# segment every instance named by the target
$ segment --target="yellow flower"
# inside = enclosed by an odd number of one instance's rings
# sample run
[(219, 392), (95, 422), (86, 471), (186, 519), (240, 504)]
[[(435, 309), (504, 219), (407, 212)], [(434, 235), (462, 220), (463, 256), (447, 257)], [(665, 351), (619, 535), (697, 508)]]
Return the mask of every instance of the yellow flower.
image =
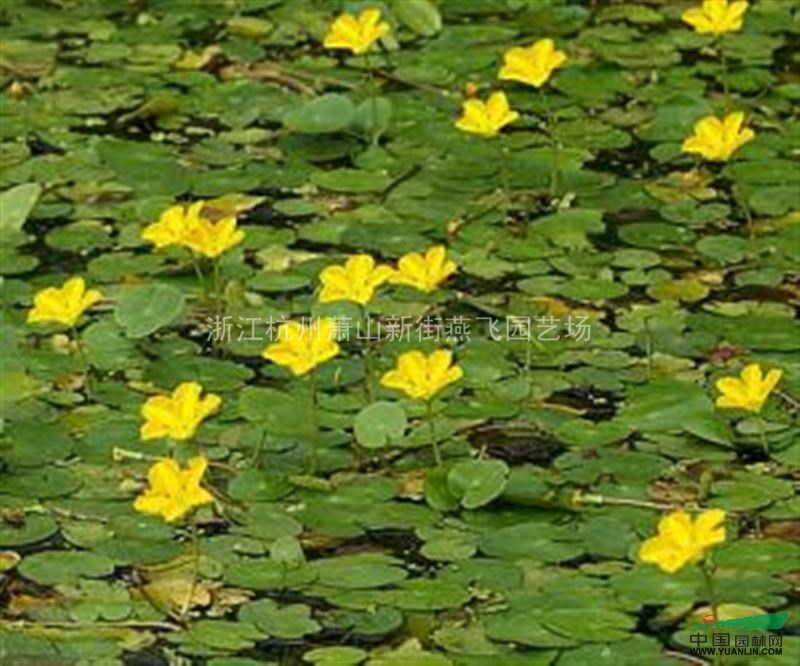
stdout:
[(716, 401), (716, 406), (722, 408), (738, 408), (753, 412), (760, 412), (768, 397), (782, 377), (782, 371), (778, 369), (772, 369), (763, 377), (761, 366), (756, 363), (747, 366), (742, 370), (740, 378), (732, 377), (726, 377), (719, 379), (716, 383), (716, 387), (721, 394)]
[(323, 286), (319, 298), (319, 303), (326, 303), (343, 300), (351, 301), (365, 305), (372, 299), (375, 289), (386, 281), (394, 272), (391, 267), (384, 265), (376, 266), (373, 257), (364, 254), (350, 256), (344, 266), (337, 265), (325, 267), (320, 274), (320, 280)]
[(183, 244), (195, 252), (210, 258), (215, 258), (242, 241), (245, 235), (244, 231), (237, 229), (236, 217), (230, 216), (213, 223), (205, 218), (199, 218), (198, 222), (187, 231)]
[(639, 558), (642, 562), (655, 564), (668, 573), (675, 573), (686, 565), (700, 561), (709, 547), (725, 541), (725, 528), (722, 524), (725, 518), (725, 512), (718, 509), (711, 509), (700, 514), (695, 521), (684, 511), (674, 512), (660, 519), (657, 535), (646, 540), (639, 549)]
[(161, 214), (158, 221), (147, 226), (142, 232), (141, 237), (145, 240), (152, 243), (158, 249), (171, 245), (184, 245), (188, 232), (199, 224), (201, 211), (205, 202), (200, 201), (186, 206), (180, 205), (172, 206)]
[(381, 13), (379, 9), (373, 8), (364, 9), (357, 17), (347, 13), (343, 13), (334, 21), (324, 39), (323, 45), (330, 49), (343, 49), (350, 50), (353, 54), (360, 55), (366, 53), (375, 42), (389, 32), (390, 28), (389, 24), (381, 20)]
[(748, 2), (744, 0), (737, 0), (733, 2), (726, 0), (703, 0), (702, 5), (685, 10), (682, 15), (682, 20), (692, 26), (697, 33), (719, 35), (727, 32), (738, 31), (742, 28), (743, 16), (748, 8)]
[(86, 310), (103, 298), (102, 294), (98, 290), (92, 289), (87, 291), (84, 280), (78, 276), (67, 280), (60, 288), (52, 287), (44, 289), (34, 295), (34, 306), (27, 314), (27, 323), (48, 322), (56, 322), (72, 328)]
[(510, 109), (506, 95), (502, 92), (493, 92), (486, 103), (478, 99), (467, 99), (462, 106), (462, 115), (456, 122), (456, 127), (464, 131), (480, 135), (489, 138), (496, 136), (504, 126), (514, 121), (519, 117), (518, 113)]
[(540, 39), (528, 48), (516, 47), (512, 48), (504, 54), (504, 64), (499, 73), (499, 79), (517, 81), (539, 88), (547, 82), (556, 68), (562, 67), (567, 60), (566, 54), (562, 51), (555, 50), (553, 39)]
[(424, 256), (419, 253), (410, 253), (403, 256), (398, 263), (398, 270), (389, 276), (389, 283), (409, 286), (424, 292), (430, 292), (434, 290), (458, 269), (454, 261), (446, 260), (446, 248), (440, 245), (429, 248)]
[(214, 502), (212, 495), (205, 489), (200, 484), (208, 464), (203, 456), (191, 458), (185, 471), (174, 459), (162, 459), (153, 464), (148, 472), (149, 487), (135, 499), (134, 508), (139, 512), (161, 515), (168, 523), (179, 519), (194, 508)]
[(139, 431), (142, 441), (166, 437), (176, 441), (188, 440), (194, 435), (199, 424), (212, 413), (218, 409), (222, 401), (217, 394), (207, 393), (201, 400), (202, 386), (195, 382), (184, 382), (177, 386), (170, 396), (164, 395), (150, 397), (141, 408), (141, 416), (146, 420)]
[(740, 147), (755, 138), (755, 132), (749, 128), (742, 128), (744, 117), (743, 112), (733, 112), (721, 119), (714, 116), (707, 116), (698, 121), (695, 126), (693, 135), (685, 139), (682, 145), (682, 151), (688, 153), (696, 153), (711, 161), (726, 161)]
[(452, 365), (452, 353), (448, 350), (438, 350), (433, 352), (428, 356), (419, 351), (408, 352), (401, 355), (398, 359), (396, 368), (385, 373), (381, 379), (381, 384), (388, 388), (399, 389), (412, 398), (429, 400), (441, 390), (448, 385), (459, 380), (464, 375), (459, 365)]
[(281, 325), (278, 331), (278, 341), (269, 345), (261, 354), (264, 358), (289, 369), (294, 375), (299, 376), (305, 374), (320, 364), (338, 355), (341, 349), (334, 338), (336, 330), (336, 323), (330, 319), (320, 319), (308, 326), (295, 322), (289, 322)]

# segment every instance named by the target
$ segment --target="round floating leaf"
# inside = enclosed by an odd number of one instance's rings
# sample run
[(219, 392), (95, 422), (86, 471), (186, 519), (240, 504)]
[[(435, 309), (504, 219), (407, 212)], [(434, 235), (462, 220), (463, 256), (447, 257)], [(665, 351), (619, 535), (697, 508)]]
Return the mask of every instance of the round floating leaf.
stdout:
[(102, 555), (85, 551), (57, 551), (53, 550), (36, 553), (25, 558), (18, 568), (20, 574), (37, 583), (44, 585), (50, 585), (73, 582), (82, 577), (96, 578), (110, 575), (115, 568), (112, 560)]
[(316, 633), (321, 628), (319, 624), (311, 618), (311, 608), (304, 604), (293, 604), (285, 606), (280, 606), (273, 599), (263, 599), (245, 604), (239, 611), (238, 617), (240, 621), (253, 624), (270, 636), (283, 640), (291, 640), (298, 639), (308, 634)]
[(4, 243), (17, 240), (24, 242), (25, 237), (20, 233), (25, 222), (38, 201), (43, 188), (37, 183), (24, 183), (0, 193), (0, 238)]
[(316, 579), (316, 574), (309, 567), (303, 566), (295, 568), (288, 568), (286, 564), (263, 558), (247, 558), (227, 564), (224, 570), (224, 579), (230, 584), (261, 591), (268, 591), (286, 589), (306, 585)]
[(172, 323), (181, 315), (184, 305), (184, 296), (177, 288), (161, 283), (155, 283), (146, 285), (133, 287), (123, 290), (120, 295), (115, 310), (115, 318), (118, 324), (122, 326), (128, 336), (134, 338), (144, 337)]
[(382, 172), (374, 172), (344, 168), (327, 171), (319, 171), (312, 174), (311, 181), (320, 187), (334, 192), (355, 193), (366, 193), (381, 192), (387, 188), (392, 181), (391, 177), (387, 174)]
[(568, 608), (549, 611), (541, 620), (544, 627), (561, 635), (570, 637), (582, 642), (611, 642), (627, 639), (630, 635), (630, 630), (636, 626), (636, 620), (631, 616), (618, 611), (600, 608)]
[(355, 419), (354, 432), (359, 445), (371, 449), (384, 447), (403, 436), (407, 426), (407, 417), (401, 405), (393, 402), (379, 401), (368, 406), (359, 412)]
[(575, 649), (563, 651), (558, 660), (559, 666), (583, 666), (588, 663), (597, 666), (612, 666), (642, 664), (655, 664), (663, 661), (661, 644), (656, 639), (639, 635), (634, 635), (627, 639), (609, 644), (593, 644), (585, 645)]
[(343, 95), (335, 93), (322, 95), (288, 112), (283, 118), (284, 125), (294, 131), (307, 134), (320, 134), (340, 131), (351, 125), (355, 111), (355, 107), (350, 99)]
[(344, 646), (336, 646), (313, 649), (307, 652), (303, 656), (303, 660), (316, 666), (354, 666), (361, 663), (368, 656), (367, 652), (359, 648)]
[(414, 611), (430, 611), (457, 608), (469, 602), (472, 595), (470, 590), (461, 585), (442, 580), (432, 579), (415, 579), (404, 582), (398, 590), (391, 592), (390, 597), (393, 605), (403, 610)]
[(392, 112), (392, 106), (390, 100), (384, 97), (375, 97), (363, 101), (356, 109), (353, 121), (353, 128), (370, 137), (378, 137), (387, 131), (390, 125)]
[(450, 492), (458, 499), (463, 507), (469, 509), (474, 509), (489, 503), (501, 494), (506, 485), (509, 469), (505, 462), (498, 460), (471, 460), (458, 463), (450, 470), (447, 476), (447, 482)]
[(53, 535), (58, 529), (56, 522), (49, 516), (43, 515), (28, 515), (22, 524), (0, 523), (0, 547), (16, 547), (41, 541)]
[(415, 638), (407, 641), (399, 648), (390, 652), (385, 652), (370, 660), (369, 666), (412, 666), (453, 666), (453, 662), (443, 655), (430, 652), (423, 650), (419, 643)]
[(800, 559), (800, 545), (776, 539), (752, 539), (734, 542), (715, 552), (715, 562), (722, 567), (736, 569), (751, 569), (767, 573), (778, 574), (788, 573), (797, 569), (797, 564)]
[(561, 441), (572, 446), (587, 447), (604, 446), (622, 440), (631, 432), (631, 428), (623, 424), (615, 422), (602, 422), (596, 423), (583, 419), (574, 419), (566, 421), (555, 430), (554, 434)]
[(407, 575), (406, 571), (395, 564), (391, 558), (386, 558), (381, 556), (375, 557), (367, 555), (361, 556), (346, 556), (315, 561), (311, 565), (318, 575), (318, 582), (326, 586), (354, 589), (367, 589), (379, 587), (404, 580)]
[(536, 522), (524, 523), (490, 531), (481, 537), (478, 548), (487, 556), (509, 559), (527, 558), (547, 562), (560, 562), (576, 558), (584, 552), (584, 547), (573, 540), (577, 537), (568, 531), (559, 532), (554, 526)]
[(657, 300), (664, 301), (680, 301), (691, 303), (701, 300), (707, 296), (710, 288), (698, 280), (690, 279), (678, 279), (650, 285), (647, 290), (648, 295)]
[(431, 37), (441, 30), (442, 22), (439, 12), (435, 4), (429, 0), (395, 0), (392, 4), (392, 10), (397, 19), (417, 34), (426, 37)]

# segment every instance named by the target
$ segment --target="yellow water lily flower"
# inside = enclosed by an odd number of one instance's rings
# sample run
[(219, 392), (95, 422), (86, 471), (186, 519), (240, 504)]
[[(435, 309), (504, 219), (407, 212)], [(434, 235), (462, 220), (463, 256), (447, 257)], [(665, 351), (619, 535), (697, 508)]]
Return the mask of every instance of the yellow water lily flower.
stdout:
[(381, 20), (381, 13), (379, 9), (373, 8), (366, 8), (357, 17), (347, 13), (340, 14), (332, 24), (322, 43), (326, 48), (350, 50), (354, 55), (361, 55), (367, 52), (374, 43), (390, 31), (389, 23)]
[(389, 283), (409, 286), (424, 292), (432, 292), (450, 276), (457, 271), (457, 265), (451, 260), (446, 260), (446, 250), (444, 246), (440, 245), (429, 248), (425, 254), (415, 253), (408, 253), (401, 258), (398, 263), (398, 269), (389, 276)]
[(140, 512), (159, 515), (168, 522), (176, 521), (194, 508), (214, 502), (212, 495), (200, 485), (208, 464), (204, 456), (190, 458), (186, 469), (182, 469), (174, 459), (162, 459), (154, 463), (148, 471), (149, 487), (134, 501), (134, 509)]
[(782, 377), (782, 371), (778, 369), (772, 369), (763, 377), (761, 365), (754, 363), (744, 367), (739, 377), (725, 377), (717, 380), (716, 387), (720, 394), (716, 401), (716, 406), (722, 408), (736, 408), (754, 412), (760, 412), (769, 396)]
[(504, 64), (499, 73), (499, 79), (517, 81), (539, 88), (547, 82), (556, 68), (563, 67), (567, 60), (566, 52), (556, 50), (553, 39), (540, 39), (527, 48), (517, 47), (512, 48), (504, 54)]
[(319, 303), (328, 303), (343, 300), (353, 301), (365, 306), (372, 299), (375, 289), (388, 280), (394, 271), (389, 265), (376, 265), (374, 260), (370, 255), (360, 254), (351, 256), (346, 261), (344, 266), (339, 265), (329, 266), (322, 270), (319, 277), (323, 286), (319, 298)]
[(743, 24), (743, 17), (748, 8), (749, 4), (746, 0), (737, 0), (733, 2), (726, 0), (703, 0), (700, 6), (693, 7), (684, 11), (681, 17), (684, 22), (692, 26), (698, 34), (712, 34), (717, 35), (740, 30)]
[(755, 137), (755, 132), (749, 128), (742, 128), (745, 115), (741, 112), (733, 112), (721, 119), (714, 116), (707, 116), (698, 121), (695, 126), (693, 135), (685, 139), (682, 145), (682, 152), (699, 154), (707, 160), (716, 161), (727, 161), (735, 151)]
[(669, 574), (675, 573), (686, 565), (698, 562), (704, 557), (706, 550), (716, 544), (724, 542), (726, 534), (724, 526), (725, 512), (718, 509), (710, 509), (700, 514), (695, 521), (684, 511), (674, 512), (660, 519), (657, 535), (646, 540), (639, 549), (639, 558), (642, 562), (655, 564)]
[(202, 421), (219, 408), (222, 401), (220, 396), (209, 392), (201, 399), (202, 386), (195, 382), (184, 382), (177, 386), (171, 395), (159, 395), (148, 398), (141, 408), (141, 416), (146, 420), (139, 430), (142, 441), (165, 437), (176, 441), (183, 441), (191, 438)]
[(448, 350), (437, 350), (427, 356), (419, 350), (405, 353), (398, 358), (396, 368), (385, 373), (381, 379), (381, 384), (388, 388), (399, 389), (411, 398), (429, 400), (446, 386), (457, 381), (464, 375), (460, 366), (452, 364), (452, 353)]
[(472, 98), (465, 101), (462, 106), (462, 115), (455, 123), (456, 127), (464, 131), (480, 135), (489, 138), (496, 136), (502, 128), (516, 120), (520, 115), (516, 112), (511, 110), (506, 95), (502, 92), (495, 92), (490, 95), (487, 102)]
[(336, 324), (332, 319), (320, 319), (307, 326), (297, 322), (288, 322), (280, 326), (278, 332), (278, 341), (269, 345), (261, 354), (264, 358), (287, 368), (296, 376), (304, 375), (312, 369), (339, 354), (340, 348), (335, 338)]
[(177, 205), (169, 208), (161, 214), (158, 221), (147, 226), (142, 232), (141, 237), (159, 249), (172, 245), (184, 245), (188, 233), (200, 223), (200, 214), (205, 203), (201, 201), (189, 205)]
[(78, 276), (67, 280), (60, 288), (52, 287), (44, 289), (36, 293), (34, 297), (34, 306), (29, 311), (27, 317), (27, 323), (48, 322), (55, 322), (70, 327), (74, 326), (83, 313), (89, 308), (103, 298), (101, 292), (95, 289), (86, 290), (85, 281)]
[(245, 236), (245, 232), (237, 228), (236, 217), (230, 216), (215, 222), (202, 218), (188, 231), (184, 239), (184, 244), (193, 251), (209, 258), (215, 258), (242, 241)]

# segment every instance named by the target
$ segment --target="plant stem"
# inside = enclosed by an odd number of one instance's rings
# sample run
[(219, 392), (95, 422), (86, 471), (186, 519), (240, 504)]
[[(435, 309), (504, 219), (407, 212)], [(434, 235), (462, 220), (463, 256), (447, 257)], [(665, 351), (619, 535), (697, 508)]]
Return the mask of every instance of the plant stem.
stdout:
[(186, 599), (180, 612), (180, 618), (184, 619), (190, 609), (198, 581), (200, 553), (199, 545), (198, 530), (196, 519), (194, 515), (191, 516), (191, 531), (193, 555), (193, 560), (192, 579)]
[(365, 378), (365, 385), (368, 403), (372, 403), (375, 397), (374, 378), (374, 360), (373, 349), (370, 341), (367, 341), (364, 348)]
[[(715, 621), (720, 621), (719, 608), (716, 597), (713, 582), (713, 565), (707, 560), (700, 565), (709, 604)], [(722, 663), (722, 656), (716, 651), (713, 657), (713, 664), (716, 666)]]
[[(370, 403), (374, 401), (376, 392), (374, 383), (375, 357), (373, 353), (374, 349), (369, 335), (365, 341), (363, 354), (365, 371), (365, 388), (367, 400)], [(365, 304), (362, 308), (362, 314), (367, 326), (367, 331), (370, 331), (370, 316), (368, 308)]]
[(204, 300), (207, 304), (210, 299), (207, 283), (201, 269), (199, 261), (196, 255), (190, 250), (191, 260), (194, 268), (198, 283), (202, 291)]
[(92, 390), (92, 386), (91, 367), (89, 361), (75, 325), (72, 325), (71, 330), (72, 336), (74, 341), (77, 354), (83, 368), (85, 380), (84, 388), (87, 399), (91, 400), (93, 391)]
[(720, 38), (717, 43), (717, 48), (720, 55), (722, 71), (722, 77), (724, 100), (724, 112), (727, 113), (730, 108), (730, 103), (728, 79), (728, 73), (727, 60), (722, 44), (722, 39)]
[(317, 411), (316, 388), (316, 370), (312, 369), (309, 376), (309, 403), (311, 426), (311, 459), (310, 474), (315, 474), (318, 468), (319, 460), (319, 454), (318, 449), (320, 432)]
[(425, 401), (426, 403), (426, 418), (429, 430), (436, 466), (441, 468), (442, 464), (442, 459), (441, 454), (436, 437), (434, 422), (434, 418), (432, 401), (429, 399)]
[(124, 628), (141, 629), (161, 629), (171, 631), (179, 631), (183, 628), (171, 623), (160, 621), (91, 621), (87, 622), (57, 621), (32, 621), (15, 619), (11, 621), (0, 620), (0, 628), (62, 628), (75, 631), (83, 629)]
[(653, 373), (653, 359), (652, 340), (652, 336), (649, 324), (649, 317), (645, 317), (643, 321), (643, 326), (645, 334), (645, 347), (647, 363), (648, 377), (652, 379)]
[(757, 420), (760, 438), (761, 442), (764, 452), (769, 460), (771, 454), (769, 442), (766, 433), (766, 424), (764, 419), (759, 417)]
[(364, 54), (365, 64), (367, 71), (367, 79), (370, 101), (370, 125), (369, 130), (371, 146), (377, 146), (379, 134), (377, 131), (377, 110), (376, 97), (377, 87), (374, 75), (374, 69), (368, 54)]
[(588, 494), (581, 491), (576, 491), (572, 497), (572, 504), (577, 506), (584, 505), (590, 505), (601, 506), (605, 505), (614, 506), (625, 506), (649, 509), (662, 512), (669, 510), (685, 509), (684, 505), (676, 504), (667, 504), (629, 498), (619, 498), (596, 494)]
[(508, 164), (508, 156), (501, 143), (501, 138), (495, 138), (500, 170), (500, 175), (504, 198), (507, 206), (511, 201), (511, 191)]
[[(115, 462), (124, 462), (128, 460), (141, 461), (152, 461), (154, 462), (160, 460), (160, 456), (151, 455), (119, 447), (114, 447), (112, 450), (112, 460)], [(174, 452), (174, 447), (170, 449)]]
[(777, 395), (788, 404), (792, 411), (796, 411), (800, 407), (800, 403), (796, 400), (790, 395), (786, 393), (779, 390), (775, 390), (776, 395)]
[(713, 584), (713, 574), (712, 565), (706, 561), (701, 564), (701, 570), (708, 600), (715, 622), (720, 620), (718, 604), (717, 602)]
[(215, 257), (212, 261), (213, 267), (214, 290), (215, 304), (215, 315), (218, 321), (222, 314), (222, 304), (221, 281), (219, 258)]
[(532, 361), (532, 345), (530, 341), (526, 341), (526, 345), (525, 362), (524, 369), (525, 375), (528, 380), (528, 397), (530, 397), (532, 393), (532, 381), (531, 377), (530, 372)]
[[(746, 203), (742, 202), (741, 205), (744, 212), (747, 220), (748, 230), (749, 236), (751, 243), (755, 243), (757, 234), (754, 223), (752, 214), (749, 207)], [(757, 248), (753, 247), (755, 253)]]
[(555, 117), (551, 110), (543, 88), (540, 88), (540, 93), (546, 113), (548, 132), (553, 152), (553, 158), (550, 187), (550, 194), (551, 198), (556, 198), (560, 189), (560, 166), (559, 143), (557, 138)]

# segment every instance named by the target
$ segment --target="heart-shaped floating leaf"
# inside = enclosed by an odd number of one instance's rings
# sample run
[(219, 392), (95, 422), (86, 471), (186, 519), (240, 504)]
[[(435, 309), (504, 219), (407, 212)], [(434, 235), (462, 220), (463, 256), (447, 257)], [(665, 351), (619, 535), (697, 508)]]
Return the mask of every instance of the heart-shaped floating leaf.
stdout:
[(365, 448), (379, 448), (389, 445), (393, 441), (403, 436), (407, 426), (407, 420), (405, 412), (399, 404), (385, 401), (377, 401), (360, 411), (355, 420), (354, 430), (357, 442)]
[(498, 460), (470, 460), (456, 464), (449, 472), (447, 478), (448, 488), (453, 495), (458, 498), (463, 508), (474, 509), (489, 503), (501, 494), (507, 482), (509, 469), (505, 462)]
[(395, 0), (392, 6), (392, 10), (398, 19), (415, 33), (425, 37), (431, 37), (441, 30), (442, 20), (436, 5), (429, 0)]
[(335, 132), (345, 129), (350, 125), (353, 119), (355, 108), (351, 100), (342, 94), (331, 93), (320, 96), (288, 112), (283, 119), (285, 126), (296, 132), (308, 134), (319, 134)]
[(180, 316), (184, 305), (184, 295), (177, 289), (162, 282), (129, 288), (121, 293), (115, 311), (115, 318), (118, 324), (124, 328), (127, 335), (133, 338), (139, 338), (150, 334), (161, 328), (170, 324)]
[(42, 192), (42, 186), (36, 183), (25, 183), (4, 191), (0, 196), (0, 237), (4, 242), (8, 242), (15, 238), (23, 242), (25, 238), (20, 232), (28, 216), (35, 206)]

